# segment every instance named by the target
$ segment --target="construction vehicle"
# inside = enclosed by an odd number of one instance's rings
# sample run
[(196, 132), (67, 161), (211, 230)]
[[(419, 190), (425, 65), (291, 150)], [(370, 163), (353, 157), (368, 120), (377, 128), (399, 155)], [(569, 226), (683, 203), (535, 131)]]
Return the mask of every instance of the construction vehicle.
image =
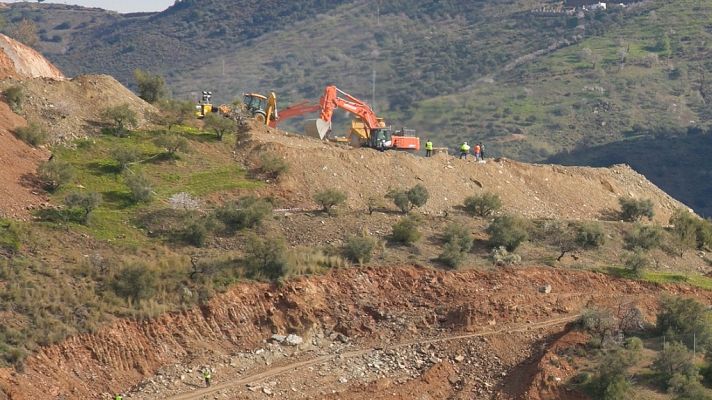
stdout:
[[(276, 94), (272, 91), (269, 97), (255, 93), (247, 93), (243, 95), (243, 107), (245, 112), (260, 123), (267, 125), (276, 121), (278, 117)], [(234, 116), (235, 108), (226, 104), (222, 104), (217, 107), (212, 104), (212, 92), (208, 91), (203, 91), (202, 96), (197, 107), (196, 116), (200, 119), (211, 113), (219, 113), (224, 116), (229, 117)]]
[(357, 116), (352, 122), (349, 134), (349, 140), (353, 146), (358, 147), (364, 146), (384, 150), (388, 149), (420, 151), (420, 139), (414, 136), (405, 136), (405, 129), (395, 135), (391, 128), (387, 127), (383, 119), (378, 117), (369, 105), (332, 85), (326, 87), (323, 95), (320, 100), (320, 118), (315, 120), (306, 127), (307, 135), (318, 137), (323, 140), (331, 135), (331, 123), (333, 114), (337, 107)]
[(271, 92), (269, 97), (255, 93), (246, 93), (243, 97), (243, 103), (246, 110), (254, 119), (263, 124), (268, 125), (278, 119), (279, 117), (277, 109), (276, 93)]

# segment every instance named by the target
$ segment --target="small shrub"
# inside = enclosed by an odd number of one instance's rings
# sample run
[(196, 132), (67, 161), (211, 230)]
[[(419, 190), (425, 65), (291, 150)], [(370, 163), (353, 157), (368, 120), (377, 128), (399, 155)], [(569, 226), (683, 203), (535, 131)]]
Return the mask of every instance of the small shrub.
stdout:
[(344, 249), (344, 253), (345, 257), (362, 265), (370, 261), (376, 245), (376, 240), (369, 236), (363, 235), (361, 236), (352, 236), (347, 239)]
[(156, 292), (159, 281), (156, 272), (144, 265), (137, 264), (127, 266), (121, 269), (110, 283), (111, 289), (119, 296), (128, 300), (135, 302), (152, 298)]
[(373, 197), (369, 197), (369, 198), (367, 202), (367, 207), (369, 215), (372, 215), (374, 211), (376, 211), (385, 208), (385, 204), (383, 200), (379, 197), (375, 196)]
[(175, 156), (179, 152), (187, 152), (189, 148), (189, 144), (187, 140), (183, 137), (175, 134), (165, 134), (161, 135), (154, 139), (154, 144), (159, 147), (165, 149), (166, 153), (171, 156)]
[(236, 132), (237, 128), (237, 123), (233, 119), (225, 117), (216, 113), (210, 113), (203, 119), (206, 129), (211, 130), (215, 133), (218, 140), (222, 140), (225, 134), (232, 132)]
[(500, 246), (500, 247), (493, 249), (490, 254), (490, 258), (495, 266), (501, 267), (519, 264), (521, 261), (521, 256), (514, 253), (509, 252), (504, 246)]
[(275, 236), (263, 239), (253, 234), (248, 237), (246, 245), (246, 262), (250, 275), (254, 277), (261, 277), (275, 281), (287, 275), (289, 268), (287, 257), (287, 249), (285, 240), (281, 237)]
[(503, 246), (509, 251), (514, 251), (520, 244), (528, 239), (527, 222), (520, 218), (510, 215), (503, 215), (494, 219), (488, 227), (486, 231), (490, 235), (489, 244), (495, 248)]
[(135, 162), (139, 159), (140, 155), (137, 149), (130, 147), (124, 146), (120, 146), (115, 148), (111, 152), (111, 157), (115, 160), (117, 164), (117, 168), (122, 171), (126, 169), (130, 164)]
[(125, 181), (131, 193), (131, 197), (134, 202), (146, 202), (150, 201), (153, 195), (153, 189), (151, 184), (148, 180), (145, 175), (139, 172), (134, 173), (128, 173), (124, 174)]
[(346, 201), (347, 197), (346, 193), (335, 189), (327, 189), (318, 193), (314, 196), (314, 200), (321, 206), (323, 211), (327, 213), (331, 214), (333, 207), (343, 204)]
[(278, 156), (271, 154), (267, 153), (263, 153), (260, 157), (260, 165), (259, 169), (261, 173), (272, 179), (278, 179), (282, 175), (288, 172), (289, 166), (287, 162), (282, 158)]
[(207, 217), (196, 215), (192, 215), (188, 217), (184, 227), (177, 232), (174, 236), (177, 239), (185, 243), (198, 247), (204, 246), (208, 236), (214, 227), (211, 219)]
[(405, 215), (411, 208), (411, 203), (409, 198), (407, 192), (393, 190), (386, 194), (386, 198), (390, 198), (399, 210)]
[(643, 253), (638, 250), (625, 259), (625, 268), (632, 272), (633, 276), (640, 278), (644, 277), (644, 272), (649, 268), (650, 264), (650, 259)]
[(85, 193), (77, 192), (73, 192), (65, 197), (64, 202), (69, 208), (80, 211), (78, 222), (84, 223), (88, 222), (90, 214), (101, 202), (102, 198), (100, 194), (95, 192), (89, 192)]
[(229, 232), (234, 232), (238, 230), (255, 227), (261, 224), (264, 219), (272, 213), (272, 204), (265, 200), (250, 196), (242, 198), (236, 202), (228, 203), (217, 209), (215, 213), (217, 220), (224, 224)]
[(47, 139), (47, 134), (39, 124), (35, 122), (30, 122), (27, 126), (18, 128), (16, 129), (15, 133), (18, 138), (24, 142), (33, 146), (37, 146), (46, 143)]
[(700, 218), (686, 210), (682, 209), (677, 209), (670, 219), (670, 224), (673, 226), (671, 231), (681, 244), (688, 247), (703, 249), (712, 247), (712, 222)]
[(626, 235), (624, 239), (626, 248), (630, 250), (640, 249), (645, 250), (649, 250), (660, 246), (662, 239), (662, 229), (658, 226), (637, 225), (634, 229)]
[(23, 88), (19, 86), (12, 86), (5, 89), (4, 94), (6, 100), (8, 104), (13, 111), (17, 112), (21, 110), (22, 106), (25, 96)]
[(21, 243), (21, 229), (17, 223), (10, 221), (0, 220), (0, 254), (13, 255), (19, 252)]
[(685, 345), (679, 342), (671, 342), (666, 344), (665, 348), (659, 353), (652, 365), (652, 369), (658, 373), (661, 382), (668, 384), (675, 374), (680, 374), (689, 377), (696, 376), (697, 370), (693, 363), (692, 354)]
[(619, 202), (621, 209), (620, 217), (623, 221), (634, 222), (639, 220), (644, 217), (651, 219), (654, 217), (653, 204), (650, 199), (644, 199), (638, 200), (628, 197), (620, 197)]
[(163, 97), (165, 96), (165, 80), (161, 75), (149, 73), (140, 69), (136, 69), (134, 72), (134, 78), (135, 78), (139, 93), (139, 97), (149, 103), (155, 103)]
[(578, 226), (575, 240), (579, 247), (586, 249), (594, 249), (602, 246), (605, 242), (605, 235), (601, 226), (599, 223), (589, 222)]
[(473, 216), (486, 217), (491, 215), (502, 207), (502, 202), (500, 198), (497, 194), (489, 192), (482, 193), (484, 194), (467, 197), (464, 201), (464, 208), (466, 212)]
[(111, 130), (114, 135), (119, 136), (123, 136), (127, 134), (128, 130), (136, 127), (138, 123), (137, 114), (130, 106), (129, 104), (123, 104), (104, 109), (101, 113), (101, 117), (106, 123), (110, 124), (112, 128)]
[(460, 224), (449, 224), (443, 234), (443, 239), (444, 243), (443, 250), (439, 257), (439, 260), (452, 268), (456, 268), (464, 261), (472, 247), (474, 241), (473, 237), (467, 228)]
[(418, 241), (422, 235), (419, 230), (419, 220), (414, 217), (410, 216), (401, 218), (397, 223), (392, 226), (391, 240), (397, 243), (406, 245), (410, 245)]
[(607, 338), (613, 334), (618, 324), (616, 319), (610, 310), (604, 309), (587, 309), (583, 311), (579, 321), (581, 327), (592, 335), (595, 339), (597, 346), (602, 346)]
[(43, 188), (48, 191), (52, 192), (56, 190), (61, 186), (69, 182), (72, 178), (74, 174), (74, 170), (70, 164), (65, 162), (53, 159), (53, 160), (41, 163), (38, 168), (37, 174)]
[(420, 184), (416, 184), (416, 185), (407, 191), (408, 200), (411, 204), (411, 209), (416, 207), (420, 207), (424, 206), (427, 202), (429, 198), (429, 193), (427, 189), (424, 185)]

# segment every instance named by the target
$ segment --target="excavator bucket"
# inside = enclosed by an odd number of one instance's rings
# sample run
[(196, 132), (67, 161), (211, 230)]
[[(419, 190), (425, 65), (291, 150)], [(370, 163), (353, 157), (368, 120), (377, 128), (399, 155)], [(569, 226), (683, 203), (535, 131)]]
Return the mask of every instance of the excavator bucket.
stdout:
[(331, 130), (331, 123), (320, 119), (314, 119), (312, 120), (307, 120), (305, 124), (305, 133), (307, 136), (317, 138), (321, 140), (325, 139)]

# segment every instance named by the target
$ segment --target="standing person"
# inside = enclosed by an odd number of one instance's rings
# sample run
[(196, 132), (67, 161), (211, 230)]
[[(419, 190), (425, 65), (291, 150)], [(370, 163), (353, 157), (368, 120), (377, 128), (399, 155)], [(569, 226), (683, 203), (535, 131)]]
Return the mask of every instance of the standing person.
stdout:
[(485, 149), (484, 145), (480, 142), (479, 144), (480, 148), (480, 154), (481, 160), (484, 160), (485, 156)]
[(460, 147), (460, 159), (465, 158), (466, 160), (470, 149), (470, 147), (466, 141), (462, 143), (462, 144)]
[(203, 370), (203, 377), (205, 381), (206, 387), (210, 387), (211, 381), (211, 374), (210, 369), (211, 368), (207, 367)]
[(428, 139), (425, 144), (426, 153), (426, 157), (431, 157), (432, 155), (433, 149), (433, 145), (432, 141)]
[(474, 154), (475, 160), (476, 162), (480, 160), (481, 150), (480, 144), (476, 144), (474, 148)]

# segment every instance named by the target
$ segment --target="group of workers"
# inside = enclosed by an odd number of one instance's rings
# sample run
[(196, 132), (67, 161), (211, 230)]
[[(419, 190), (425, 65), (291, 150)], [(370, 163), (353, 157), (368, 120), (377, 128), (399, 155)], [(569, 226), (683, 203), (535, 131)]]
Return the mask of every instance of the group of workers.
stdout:
[[(474, 146), (473, 151), (474, 156), (476, 161), (484, 160), (485, 154), (485, 148), (483, 143), (479, 142)], [(471, 147), (469, 146), (467, 140), (460, 145), (460, 159), (466, 158), (470, 151)], [(427, 139), (425, 145), (426, 157), (431, 157), (433, 153), (433, 142), (429, 139)]]

